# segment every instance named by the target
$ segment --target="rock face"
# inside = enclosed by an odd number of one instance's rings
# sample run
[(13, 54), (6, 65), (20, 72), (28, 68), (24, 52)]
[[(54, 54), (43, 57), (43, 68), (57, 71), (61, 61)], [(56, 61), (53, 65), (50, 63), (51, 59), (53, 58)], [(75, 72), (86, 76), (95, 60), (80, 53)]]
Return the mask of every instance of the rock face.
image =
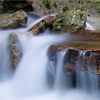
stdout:
[(0, 22), (0, 29), (14, 29), (20, 27), (26, 27), (28, 18), (27, 13), (21, 10), (19, 11), (18, 11), (1, 19)]
[(63, 7), (64, 9), (67, 5), (68, 9), (66, 10), (70, 10), (68, 11), (73, 10), (80, 9), (85, 11), (86, 7), (86, 3), (88, 3), (86, 1), (80, 2), (78, 5), (78, 1), (80, 0), (60, 0), (62, 1), (58, 0), (27, 0), (32, 6), (34, 9), (34, 10), (39, 16), (43, 16), (54, 13), (57, 14), (55, 13), (59, 13), (63, 12)]
[(87, 73), (92, 72), (90, 73), (95, 73), (99, 75), (100, 73), (100, 50), (80, 50), (76, 48), (68, 47), (70, 48), (65, 48), (61, 45), (57, 46), (58, 45), (53, 45), (49, 47), (48, 52), (48, 56), (50, 61), (54, 61), (56, 65), (57, 58), (56, 60), (56, 53), (61, 51), (65, 51), (65, 49), (67, 49), (66, 52), (64, 59), (64, 65), (63, 67), (66, 74), (67, 72), (67, 74), (75, 77), (76, 71), (77, 69), (81, 70), (82, 68), (83, 72)]
[(23, 54), (21, 46), (18, 38), (16, 34), (15, 33), (11, 33), (9, 37), (9, 46), (10, 56), (11, 68), (14, 69), (15, 69), (22, 57), (22, 53)]
[(66, 32), (71, 32), (75, 31), (79, 29), (85, 29), (86, 23), (86, 13), (84, 11), (76, 10), (74, 11), (69, 11), (57, 14), (55, 17), (55, 20), (53, 24), (52, 29), (55, 34), (59, 32), (59, 31)]

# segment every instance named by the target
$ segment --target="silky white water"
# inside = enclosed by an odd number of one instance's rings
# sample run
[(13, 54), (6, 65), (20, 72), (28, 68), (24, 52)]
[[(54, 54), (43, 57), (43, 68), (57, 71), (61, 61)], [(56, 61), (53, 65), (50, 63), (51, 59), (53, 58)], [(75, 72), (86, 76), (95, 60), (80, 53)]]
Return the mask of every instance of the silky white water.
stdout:
[[(82, 89), (75, 88), (65, 89), (61, 89), (60, 80), (61, 79), (60, 76), (61, 76), (63, 71), (61, 71), (62, 69), (64, 56), (65, 54), (65, 52), (60, 53), (60, 57), (59, 55), (58, 57), (57, 67), (59, 67), (56, 73), (57, 73), (55, 78), (54, 87), (52, 88), (49, 87), (47, 80), (47, 72), (49, 61), (47, 54), (47, 51), (50, 45), (58, 44), (64, 42), (71, 41), (71, 38), (69, 34), (65, 35), (66, 34), (58, 35), (51, 35), (49, 30), (47, 30), (42, 34), (38, 36), (29, 36), (24, 34), (25, 31), (31, 26), (38, 22), (38, 21), (42, 19), (43, 18), (34, 17), (29, 20), (31, 20), (36, 22), (30, 23), (32, 25), (27, 26), (27, 28), (22, 28), (14, 30), (12, 30), (0, 31), (0, 79), (1, 77), (0, 86), (0, 100), (52, 100), (77, 100), (100, 100), (99, 96), (95, 93), (91, 93), (87, 91), (83, 91)], [(17, 34), (19, 38), (22, 48), (24, 54), (14, 73), (13, 75), (12, 72), (9, 68), (9, 60), (8, 41), (8, 37), (11, 32), (13, 32)], [(33, 20), (36, 18), (37, 18), (37, 20)]]

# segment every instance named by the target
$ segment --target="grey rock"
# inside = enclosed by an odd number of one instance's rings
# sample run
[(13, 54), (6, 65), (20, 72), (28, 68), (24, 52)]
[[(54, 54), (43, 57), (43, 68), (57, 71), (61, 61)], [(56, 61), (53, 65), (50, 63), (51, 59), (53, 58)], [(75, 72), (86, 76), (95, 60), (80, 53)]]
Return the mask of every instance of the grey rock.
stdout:
[(55, 20), (53, 24), (52, 29), (53, 33), (60, 32), (58, 31), (67, 32), (73, 32), (79, 29), (85, 29), (86, 25), (86, 13), (84, 11), (78, 10), (72, 11), (74, 10), (70, 11), (69, 11), (57, 14), (55, 17)]
[(21, 10), (19, 11), (18, 11), (10, 15), (6, 16), (0, 20), (0, 29), (13, 29), (21, 27), (26, 27), (27, 23), (28, 17), (27, 13), (22, 10)]

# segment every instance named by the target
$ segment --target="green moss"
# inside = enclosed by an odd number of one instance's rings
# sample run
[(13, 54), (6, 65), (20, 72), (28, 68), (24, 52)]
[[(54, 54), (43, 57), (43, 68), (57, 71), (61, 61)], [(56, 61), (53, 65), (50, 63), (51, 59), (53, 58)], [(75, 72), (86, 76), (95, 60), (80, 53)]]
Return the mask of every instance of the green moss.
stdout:
[(50, 4), (50, 2), (46, 2), (45, 5), (45, 6), (47, 9), (51, 9)]
[(71, 0), (69, 0), (69, 3), (71, 3)]
[(79, 4), (82, 2), (79, 0), (78, 3)]
[(45, 1), (42, 1), (42, 3), (45, 3)]
[(83, 4), (83, 2), (80, 3)]
[(55, 1), (53, 5), (53, 7), (54, 5), (56, 9), (57, 5)]
[(39, 27), (41, 28), (38, 28), (38, 33), (44, 32), (43, 31), (43, 27)]
[(66, 6), (61, 10), (65, 11), (68, 10), (68, 7)]
[(43, 26), (45, 27), (43, 28), (48, 28), (50, 26), (49, 22), (45, 22)]
[(80, 17), (81, 18), (82, 18), (84, 14), (83, 13), (79, 13)]

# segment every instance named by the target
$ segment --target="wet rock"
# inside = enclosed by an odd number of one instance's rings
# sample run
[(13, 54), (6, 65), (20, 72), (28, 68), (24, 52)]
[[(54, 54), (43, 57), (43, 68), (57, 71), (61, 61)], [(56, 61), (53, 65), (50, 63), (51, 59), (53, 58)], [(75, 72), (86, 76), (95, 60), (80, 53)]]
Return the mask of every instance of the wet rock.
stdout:
[(15, 69), (21, 59), (23, 54), (20, 42), (19, 41), (18, 37), (15, 33), (11, 33), (9, 37), (9, 46), (10, 56), (11, 68), (14, 69)]
[(6, 13), (11, 12), (15, 12), (19, 10), (29, 11), (33, 11), (32, 5), (30, 4), (25, 0), (19, 1), (21, 0), (2, 0), (1, 7), (2, 5), (1, 12), (1, 13), (8, 12)]
[[(67, 48), (62, 45), (53, 45), (49, 47), (48, 52), (48, 56), (49, 60), (54, 62), (55, 62), (55, 66), (56, 64), (56, 60), (57, 60), (56, 56), (57, 52), (64, 51), (66, 50), (66, 53), (64, 59), (64, 63), (63, 67), (66, 74), (67, 72), (67, 74), (73, 76), (71, 77), (75, 76), (76, 71), (77, 69), (81, 70), (86, 73), (95, 73), (99, 75), (100, 73), (100, 50), (85, 50), (85, 49), (83, 50), (75, 48), (69, 47), (67, 47)], [(52, 60), (52, 58), (56, 58), (54, 59)]]
[(73, 9), (72, 11), (68, 11), (61, 13), (60, 13), (55, 16), (55, 20), (52, 27), (52, 32), (53, 30), (54, 34), (60, 32), (58, 31), (65, 32), (71, 32), (75, 31), (79, 29), (85, 29), (86, 23), (86, 13), (84, 11), (76, 10), (74, 11)]
[(96, 37), (100, 38), (100, 31), (94, 30), (86, 30), (80, 29), (74, 32), (71, 32), (71, 34), (83, 37), (91, 38), (89, 37), (93, 38), (91, 37)]
[(6, 16), (0, 20), (0, 29), (13, 29), (21, 27), (26, 27), (28, 18), (27, 13), (22, 10), (18, 11), (10, 15)]

